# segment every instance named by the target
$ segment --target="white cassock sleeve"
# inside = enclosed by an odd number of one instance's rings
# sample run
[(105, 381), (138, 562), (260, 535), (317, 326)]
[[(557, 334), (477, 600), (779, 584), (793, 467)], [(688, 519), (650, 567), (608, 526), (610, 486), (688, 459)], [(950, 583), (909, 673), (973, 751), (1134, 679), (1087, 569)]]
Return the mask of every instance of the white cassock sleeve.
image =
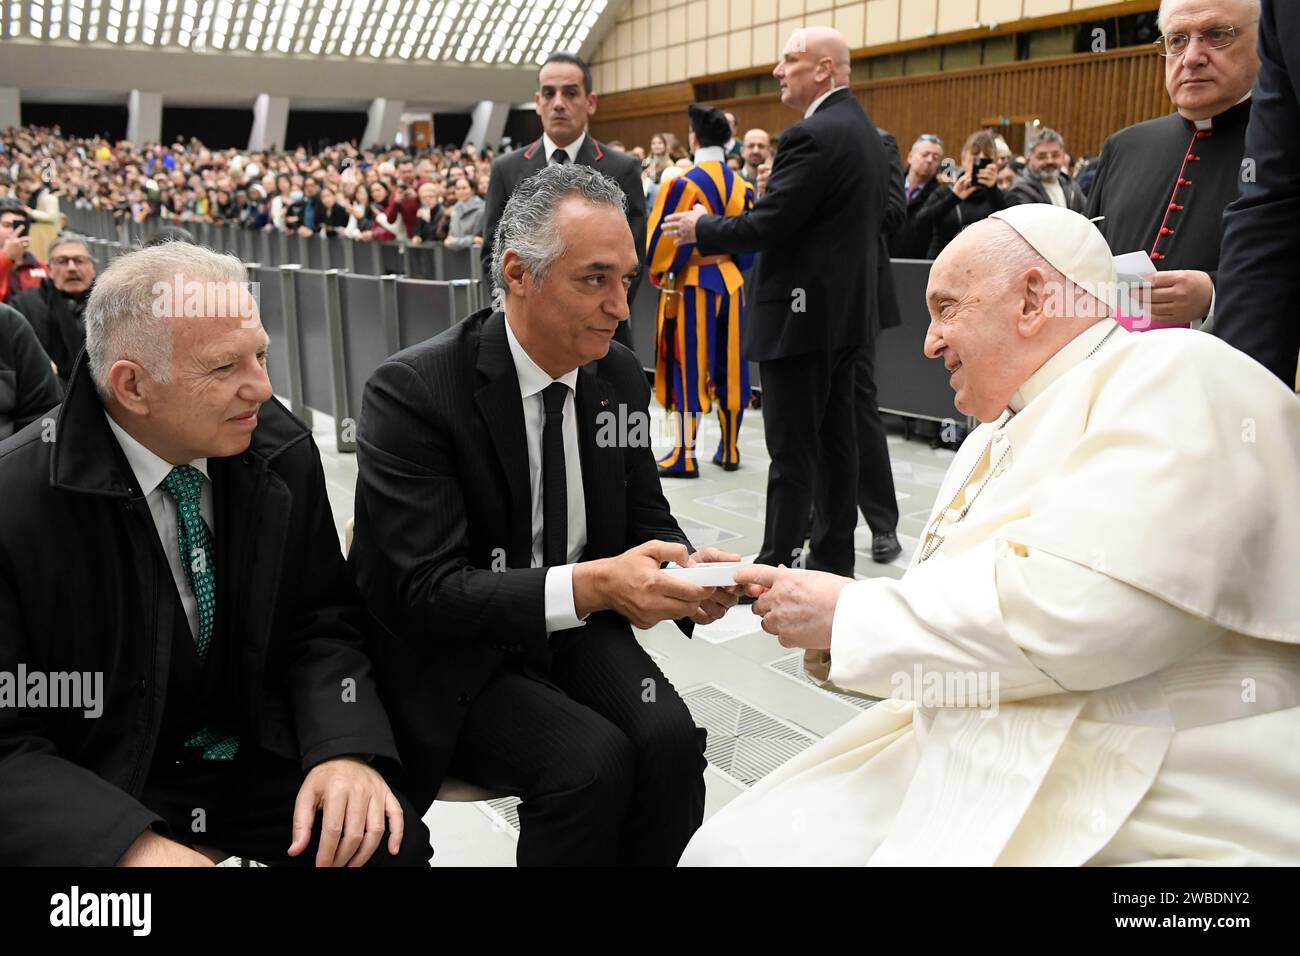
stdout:
[(992, 541), (952, 558), (913, 566), (901, 580), (879, 578), (855, 582), (842, 590), (835, 612), (832, 631), (830, 680), (839, 687), (882, 698), (897, 695), (895, 675), (910, 677), (918, 664), (925, 672), (997, 672), (1001, 697), (1010, 701), (1066, 691), (1086, 691), (1120, 684), (1150, 674), (1194, 653), (1223, 633), (1222, 628), (1084, 565), (1042, 552)]

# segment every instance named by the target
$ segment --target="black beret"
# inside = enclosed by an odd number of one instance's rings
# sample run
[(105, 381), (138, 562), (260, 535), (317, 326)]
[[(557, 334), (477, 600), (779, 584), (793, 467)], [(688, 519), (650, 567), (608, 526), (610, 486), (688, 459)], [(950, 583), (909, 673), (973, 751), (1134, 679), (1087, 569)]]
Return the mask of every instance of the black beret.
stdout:
[(691, 103), (688, 108), (691, 125), (700, 146), (722, 146), (732, 137), (730, 125), (723, 110), (697, 103)]

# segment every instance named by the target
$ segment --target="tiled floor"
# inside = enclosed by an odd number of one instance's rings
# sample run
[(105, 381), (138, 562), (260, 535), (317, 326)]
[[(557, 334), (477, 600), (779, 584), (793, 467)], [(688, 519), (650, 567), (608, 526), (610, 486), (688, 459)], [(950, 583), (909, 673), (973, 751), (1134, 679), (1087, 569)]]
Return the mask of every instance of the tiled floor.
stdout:
[[(686, 640), (673, 624), (662, 624), (638, 635), (686, 701), (698, 723), (709, 728), (706, 817), (776, 765), (856, 715), (867, 702), (821, 690), (803, 676), (796, 655), (763, 631), (749, 608), (736, 607), (721, 621), (696, 631), (696, 640)], [(705, 462), (701, 479), (664, 482), (665, 491), (683, 528), (697, 546), (717, 544), (750, 557), (757, 552), (762, 538), (767, 462), (760, 411), (745, 415), (740, 438), (742, 466), (730, 474)], [(864, 524), (857, 529), (857, 576), (902, 576), (953, 453), (890, 433), (889, 447), (900, 512), (899, 536), (905, 553), (891, 565), (881, 566), (869, 560), (870, 534)], [(435, 803), (425, 818), (436, 850), (434, 865), (513, 866), (517, 832), (512, 799), (485, 804)], [(321, 448), (332, 510), (340, 533), (352, 512), (357, 458), (336, 452), (331, 420), (316, 414), (313, 428)], [(707, 460), (719, 440), (716, 418), (702, 423), (699, 442)]]

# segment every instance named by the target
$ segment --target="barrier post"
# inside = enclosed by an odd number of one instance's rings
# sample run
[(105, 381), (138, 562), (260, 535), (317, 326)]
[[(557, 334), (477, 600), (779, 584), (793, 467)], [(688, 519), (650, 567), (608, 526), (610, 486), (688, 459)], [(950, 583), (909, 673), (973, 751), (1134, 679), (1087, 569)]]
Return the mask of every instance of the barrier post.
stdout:
[(339, 270), (330, 269), (323, 272), (325, 316), (331, 361), (331, 385), (335, 438), (338, 452), (356, 452), (355, 436), (357, 421), (351, 417), (348, 389), (347, 370), (342, 331), (341, 300), (339, 284)]
[(310, 423), (310, 413), (303, 400), (300, 329), (297, 308), (297, 283), (301, 266), (294, 264), (284, 264), (279, 267), (282, 275), (281, 286), (282, 307), (285, 330), (290, 409), (294, 414)]
[(380, 316), (385, 338), (385, 345), (389, 356), (401, 350), (397, 292), (397, 278), (394, 274), (380, 277), (381, 306)]

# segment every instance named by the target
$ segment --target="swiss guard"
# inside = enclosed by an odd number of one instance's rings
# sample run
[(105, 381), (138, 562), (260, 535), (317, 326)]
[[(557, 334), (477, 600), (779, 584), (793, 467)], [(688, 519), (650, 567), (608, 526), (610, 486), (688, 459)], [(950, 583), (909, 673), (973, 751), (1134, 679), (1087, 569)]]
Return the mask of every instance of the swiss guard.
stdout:
[(738, 431), (750, 396), (748, 365), (740, 353), (744, 310), (743, 273), (752, 262), (753, 254), (700, 256), (693, 243), (680, 244), (661, 230), (666, 216), (701, 206), (715, 215), (740, 215), (753, 207), (753, 186), (726, 165), (724, 147), (732, 132), (722, 110), (693, 103), (689, 107), (695, 166), (660, 187), (648, 223), (646, 264), (653, 285), (660, 289), (657, 318), (656, 398), (675, 420), (675, 448), (658, 462), (661, 477), (698, 478), (695, 438), (700, 416), (716, 406), (722, 434), (713, 462), (730, 471), (739, 467)]

